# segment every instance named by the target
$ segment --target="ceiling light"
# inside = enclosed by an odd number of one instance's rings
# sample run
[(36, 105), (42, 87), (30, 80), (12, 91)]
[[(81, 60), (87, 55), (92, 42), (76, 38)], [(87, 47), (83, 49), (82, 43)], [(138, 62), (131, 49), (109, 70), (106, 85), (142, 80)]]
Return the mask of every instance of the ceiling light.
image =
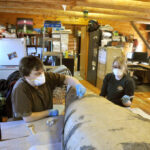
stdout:
[(84, 18), (87, 18), (88, 16), (88, 10), (84, 10), (83, 12)]
[(62, 5), (62, 6), (64, 10), (65, 12), (66, 10), (67, 5), (66, 7), (66, 5)]

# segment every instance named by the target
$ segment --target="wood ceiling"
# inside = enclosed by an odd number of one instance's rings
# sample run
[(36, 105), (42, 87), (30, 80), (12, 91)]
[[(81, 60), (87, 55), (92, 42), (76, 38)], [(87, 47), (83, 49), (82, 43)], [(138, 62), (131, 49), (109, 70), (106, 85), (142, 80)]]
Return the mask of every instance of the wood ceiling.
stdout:
[[(150, 24), (150, 0), (0, 0), (0, 12), (14, 13), (35, 14), (51, 16), (58, 17), (63, 17), (80, 18), (84, 18), (83, 10), (88, 10), (88, 19), (104, 19), (108, 20), (127, 21), (133, 21)], [(62, 5), (66, 5), (66, 11), (62, 6)]]

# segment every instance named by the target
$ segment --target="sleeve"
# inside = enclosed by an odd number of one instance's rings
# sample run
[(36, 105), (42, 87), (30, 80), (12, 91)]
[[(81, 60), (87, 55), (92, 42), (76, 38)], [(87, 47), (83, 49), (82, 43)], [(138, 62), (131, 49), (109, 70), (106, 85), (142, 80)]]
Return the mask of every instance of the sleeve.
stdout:
[(65, 77), (65, 75), (55, 73), (49, 72), (48, 75), (49, 80), (48, 78), (49, 81), (47, 81), (51, 84), (51, 88), (54, 89), (57, 87), (60, 87), (64, 85)]
[(133, 78), (128, 78), (125, 83), (125, 88), (124, 95), (126, 95), (133, 96), (134, 94), (135, 85), (133, 80), (131, 79)]
[(109, 78), (110, 74), (107, 74), (104, 79), (103, 82), (103, 83), (100, 95), (101, 96), (105, 97), (107, 95), (107, 91), (108, 81), (110, 77)]
[(13, 113), (15, 118), (23, 117), (31, 115), (32, 111), (32, 105), (28, 92), (24, 88), (19, 86), (20, 87), (17, 87), (13, 88), (12, 94), (11, 95), (12, 105)]

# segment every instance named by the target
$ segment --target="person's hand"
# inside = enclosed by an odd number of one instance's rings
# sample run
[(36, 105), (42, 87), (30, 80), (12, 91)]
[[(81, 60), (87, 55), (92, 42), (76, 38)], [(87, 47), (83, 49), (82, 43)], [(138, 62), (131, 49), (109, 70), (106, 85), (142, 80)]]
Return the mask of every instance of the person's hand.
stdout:
[(50, 109), (49, 112), (49, 116), (51, 117), (58, 116), (59, 115), (59, 111), (56, 109)]
[(83, 97), (86, 91), (86, 88), (81, 84), (77, 84), (76, 87), (76, 92), (78, 97), (81, 98)]
[(121, 99), (123, 104), (125, 104), (129, 102), (132, 97), (133, 96), (124, 95)]

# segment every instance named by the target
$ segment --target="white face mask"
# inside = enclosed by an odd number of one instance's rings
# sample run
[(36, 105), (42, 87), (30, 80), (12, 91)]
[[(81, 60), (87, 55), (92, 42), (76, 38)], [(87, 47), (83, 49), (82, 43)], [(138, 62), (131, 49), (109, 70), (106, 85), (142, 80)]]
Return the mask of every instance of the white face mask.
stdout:
[(120, 69), (117, 68), (113, 69), (113, 72), (117, 80), (119, 80), (121, 76), (122, 78), (123, 74), (123, 71)]
[(45, 83), (45, 76), (43, 72), (42, 74), (35, 79), (34, 78), (33, 82), (35, 86), (39, 86)]

